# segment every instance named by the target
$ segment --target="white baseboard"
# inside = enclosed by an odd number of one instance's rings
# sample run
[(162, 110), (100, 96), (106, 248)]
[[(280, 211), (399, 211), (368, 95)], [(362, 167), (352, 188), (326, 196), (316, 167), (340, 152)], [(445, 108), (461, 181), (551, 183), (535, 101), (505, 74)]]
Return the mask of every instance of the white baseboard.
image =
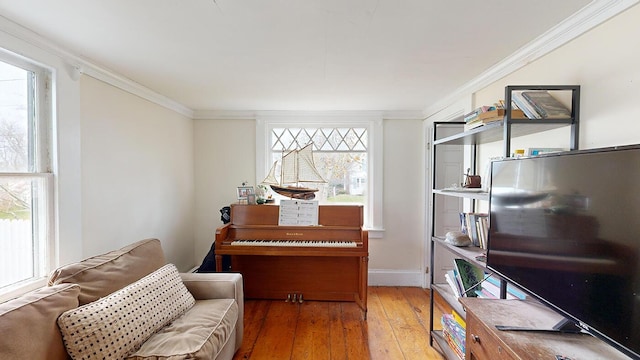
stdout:
[[(375, 270), (368, 270), (368, 286), (401, 286), (424, 287), (425, 277), (421, 271), (391, 270)], [(198, 266), (195, 266), (187, 272), (194, 273), (198, 270)]]
[(403, 286), (424, 287), (425, 275), (424, 273), (418, 270), (413, 271), (405, 270), (399, 270), (369, 269), (368, 274), (368, 286)]

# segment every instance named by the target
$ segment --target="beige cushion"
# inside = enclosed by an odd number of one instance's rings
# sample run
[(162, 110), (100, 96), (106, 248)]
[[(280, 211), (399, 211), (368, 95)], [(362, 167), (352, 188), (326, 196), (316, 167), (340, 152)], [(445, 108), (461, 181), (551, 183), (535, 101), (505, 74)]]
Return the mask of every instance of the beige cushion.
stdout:
[(155, 332), (181, 315), (194, 305), (195, 301), (182, 282), (177, 269), (173, 264), (167, 264), (151, 274), (128, 286), (94, 302), (63, 313), (57, 320), (68, 353), (74, 359), (121, 359), (135, 350)]
[(134, 282), (151, 273), (166, 264), (160, 241), (156, 239), (146, 239), (120, 249), (86, 259), (80, 262), (63, 266), (54, 271), (49, 278), (49, 285), (64, 283), (75, 283), (81, 285), (81, 293), (79, 297), (80, 305), (86, 304), (105, 296)]
[(235, 339), (235, 329), (238, 318), (238, 305), (234, 299), (212, 299), (210, 300), (198, 300), (195, 305), (180, 317), (149, 338), (140, 348), (126, 359), (152, 359), (156, 360), (165, 359), (177, 360), (182, 359), (214, 359), (227, 343)]
[(7, 302), (0, 304), (0, 359), (43, 359), (60, 360), (68, 358), (56, 320), (63, 312), (78, 306), (78, 296), (80, 289), (78, 285), (70, 284), (63, 284), (50, 287), (44, 287)]

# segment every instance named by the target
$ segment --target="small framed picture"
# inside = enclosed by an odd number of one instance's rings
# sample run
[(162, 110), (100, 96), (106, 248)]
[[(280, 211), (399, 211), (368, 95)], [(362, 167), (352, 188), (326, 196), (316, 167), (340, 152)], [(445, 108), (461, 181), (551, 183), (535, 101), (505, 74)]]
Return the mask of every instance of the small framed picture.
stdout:
[(247, 201), (249, 195), (253, 195), (255, 201), (255, 195), (254, 188), (251, 186), (240, 186), (242, 187), (237, 187), (237, 197), (238, 201)]
[(247, 204), (251, 205), (255, 205), (256, 203), (256, 195), (254, 194), (248, 194), (247, 197)]

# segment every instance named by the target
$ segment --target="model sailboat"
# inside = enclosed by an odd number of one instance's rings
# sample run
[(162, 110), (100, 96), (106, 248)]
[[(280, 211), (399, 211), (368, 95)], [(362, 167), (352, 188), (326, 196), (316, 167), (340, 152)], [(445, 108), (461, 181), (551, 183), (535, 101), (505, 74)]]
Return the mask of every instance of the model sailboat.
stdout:
[(277, 160), (273, 165), (269, 173), (262, 183), (270, 186), (273, 191), (281, 195), (286, 196), (291, 198), (309, 200), (315, 198), (315, 193), (319, 189), (310, 188), (301, 186), (301, 183), (326, 183), (316, 168), (313, 159), (312, 144), (309, 144), (298, 150), (293, 150), (283, 155), (281, 162), (281, 171), (280, 182), (275, 178), (275, 172)]

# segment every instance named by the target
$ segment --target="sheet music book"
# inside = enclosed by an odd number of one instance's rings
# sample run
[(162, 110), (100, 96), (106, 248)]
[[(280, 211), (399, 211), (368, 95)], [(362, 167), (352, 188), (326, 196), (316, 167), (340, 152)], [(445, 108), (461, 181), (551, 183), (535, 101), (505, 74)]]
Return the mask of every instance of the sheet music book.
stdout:
[(279, 220), (278, 225), (303, 226), (318, 226), (318, 221), (319, 205), (318, 201), (298, 200), (281, 200), (279, 208)]

